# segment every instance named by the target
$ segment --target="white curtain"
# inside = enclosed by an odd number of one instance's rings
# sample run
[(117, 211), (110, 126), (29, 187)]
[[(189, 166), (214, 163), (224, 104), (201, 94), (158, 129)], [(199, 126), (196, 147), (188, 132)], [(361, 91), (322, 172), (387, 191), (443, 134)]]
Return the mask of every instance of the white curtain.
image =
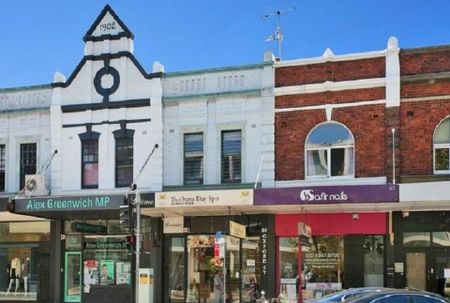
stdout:
[(344, 153), (344, 171), (343, 175), (345, 176), (352, 175), (354, 172), (354, 155), (353, 148), (351, 147), (346, 147)]

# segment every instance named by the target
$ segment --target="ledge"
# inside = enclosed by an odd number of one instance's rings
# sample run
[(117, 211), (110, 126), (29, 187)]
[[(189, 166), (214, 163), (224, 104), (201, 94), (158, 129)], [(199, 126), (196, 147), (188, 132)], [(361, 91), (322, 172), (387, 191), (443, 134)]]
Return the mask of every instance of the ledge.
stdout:
[(450, 181), (450, 176), (449, 174), (443, 175), (410, 175), (400, 176), (400, 183), (414, 183), (431, 182)]
[[(254, 183), (233, 183), (229, 184), (217, 184), (207, 185), (203, 184), (199, 185), (185, 185), (165, 186), (163, 187), (163, 191), (188, 191), (211, 190), (221, 190), (244, 189), (253, 189), (254, 187)], [(257, 183), (257, 188), (261, 187), (261, 183)]]

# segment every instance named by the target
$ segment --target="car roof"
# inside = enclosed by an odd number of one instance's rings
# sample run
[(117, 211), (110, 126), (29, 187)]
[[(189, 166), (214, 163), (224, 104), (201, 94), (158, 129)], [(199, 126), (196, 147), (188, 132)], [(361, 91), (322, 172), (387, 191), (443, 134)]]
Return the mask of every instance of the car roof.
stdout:
[(399, 295), (420, 296), (426, 296), (441, 300), (444, 302), (450, 302), (450, 301), (435, 293), (424, 291), (417, 290), (399, 289), (391, 289), (386, 291), (378, 292), (372, 292), (365, 295), (353, 298), (345, 302), (353, 303), (366, 302), (390, 295)]

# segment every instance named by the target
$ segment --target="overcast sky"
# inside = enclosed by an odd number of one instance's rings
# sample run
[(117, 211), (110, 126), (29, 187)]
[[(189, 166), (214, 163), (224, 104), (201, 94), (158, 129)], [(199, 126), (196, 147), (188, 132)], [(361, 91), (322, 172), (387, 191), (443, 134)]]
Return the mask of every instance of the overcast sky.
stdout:
[(385, 49), (389, 36), (397, 36), (401, 49), (450, 44), (450, 0), (234, 0), (9, 0), (0, 0), (0, 88), (47, 84), (52, 82), (54, 72), (59, 71), (69, 77), (83, 56), (83, 36), (105, 5), (109, 4), (135, 36), (135, 56), (149, 73), (154, 61), (160, 61), (168, 72), (258, 63), (262, 62), (264, 51), (270, 50), (277, 54), (277, 43), (264, 41), (275, 31), (277, 24), (276, 15), (266, 18), (262, 16), (278, 11), (288, 11), (281, 14), (281, 24), (284, 34), (281, 57), (285, 60), (320, 56), (328, 46), (336, 55)]

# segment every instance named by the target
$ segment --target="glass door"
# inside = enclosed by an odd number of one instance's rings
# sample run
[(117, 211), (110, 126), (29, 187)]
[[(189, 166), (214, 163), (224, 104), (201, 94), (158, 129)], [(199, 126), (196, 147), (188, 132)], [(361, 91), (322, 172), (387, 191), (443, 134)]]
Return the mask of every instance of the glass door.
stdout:
[(64, 286), (64, 302), (81, 302), (81, 265), (82, 263), (81, 252), (65, 252), (65, 263)]
[(407, 252), (405, 257), (406, 265), (406, 286), (410, 288), (420, 289), (423, 290), (427, 290), (427, 252)]
[(242, 241), (242, 269), (241, 286), (242, 292), (241, 302), (246, 303), (251, 302), (251, 296), (252, 296), (250, 280), (253, 279), (260, 287), (260, 274), (259, 269), (261, 266), (261, 258), (259, 246), (260, 242), (260, 237), (248, 237)]
[(448, 252), (433, 253), (433, 266), (430, 270), (431, 276), (432, 277), (431, 281), (431, 291), (435, 292), (443, 296), (450, 297), (450, 253)]

